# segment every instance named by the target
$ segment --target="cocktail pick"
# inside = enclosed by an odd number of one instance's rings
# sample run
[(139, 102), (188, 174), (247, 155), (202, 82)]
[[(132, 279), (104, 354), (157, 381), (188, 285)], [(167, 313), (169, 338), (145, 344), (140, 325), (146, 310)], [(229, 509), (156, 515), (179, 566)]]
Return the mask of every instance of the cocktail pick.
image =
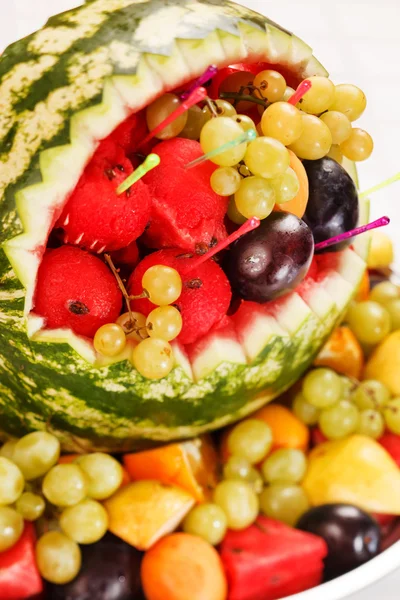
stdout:
[(376, 185), (358, 195), (362, 198), (366, 197), (373, 193), (382, 189), (400, 180), (400, 172), (389, 178), (381, 183)]
[(120, 195), (130, 188), (134, 184), (150, 171), (156, 167), (160, 164), (160, 158), (157, 154), (153, 153), (148, 155), (144, 162), (129, 176), (121, 183), (117, 189), (117, 194)]
[(158, 125), (142, 140), (138, 146), (138, 148), (143, 146), (150, 141), (159, 133), (166, 127), (169, 125), (180, 116), (196, 104), (204, 100), (207, 95), (207, 90), (203, 87), (199, 87), (192, 91), (188, 98), (172, 113), (163, 121)]
[(250, 129), (245, 132), (232, 141), (228, 142), (213, 150), (196, 159), (185, 165), (185, 169), (190, 169), (197, 166), (210, 159), (241, 144), (254, 140), (257, 136), (256, 129)]
[(307, 92), (311, 89), (312, 85), (311, 81), (309, 80), (304, 80), (298, 87), (294, 94), (286, 101), (290, 104), (295, 105), (296, 105)]
[(218, 72), (218, 68), (214, 65), (210, 65), (200, 77), (194, 81), (192, 85), (185, 91), (180, 94), (180, 100), (186, 100), (190, 95), (197, 87), (201, 86), (208, 81), (214, 77)]
[(341, 242), (345, 240), (359, 235), (364, 232), (388, 225), (390, 223), (390, 219), (386, 216), (384, 216), (366, 225), (364, 225), (319, 243), (315, 245), (315, 250), (321, 250), (325, 248), (336, 244)]
[(253, 217), (248, 220), (237, 230), (229, 236), (224, 240), (218, 243), (215, 247), (211, 248), (208, 252), (201, 256), (197, 257), (193, 259), (187, 264), (186, 268), (186, 272), (189, 272), (194, 269), (198, 267), (218, 253), (223, 250), (242, 236), (259, 227), (260, 223), (260, 219)]

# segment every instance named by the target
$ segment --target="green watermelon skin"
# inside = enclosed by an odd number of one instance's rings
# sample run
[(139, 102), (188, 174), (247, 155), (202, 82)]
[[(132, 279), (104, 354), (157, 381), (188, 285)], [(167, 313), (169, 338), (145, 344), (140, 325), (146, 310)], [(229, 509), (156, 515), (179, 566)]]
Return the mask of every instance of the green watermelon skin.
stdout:
[(283, 64), (300, 79), (313, 74), (327, 75), (306, 44), (260, 15), (238, 5), (217, 0), (92, 0), (83, 6), (51, 18), (43, 30), (9, 47), (0, 59), (0, 244), (0, 429), (8, 435), (19, 436), (29, 431), (46, 428), (60, 437), (65, 449), (74, 450), (97, 448), (113, 451), (134, 449), (155, 442), (187, 437), (231, 423), (262, 406), (294, 383), (307, 368), (341, 316), (364, 272), (365, 244), (351, 254), (357, 268), (349, 270), (348, 254), (331, 274), (344, 283), (340, 289), (327, 281), (327, 289), (335, 289), (336, 298), (317, 311), (298, 297), (299, 315), (289, 307), (278, 307), (270, 322), (277, 324), (255, 355), (242, 360), (225, 349), (209, 357), (209, 371), (197, 381), (185, 356), (176, 348), (177, 365), (167, 379), (156, 382), (143, 379), (127, 361), (98, 366), (91, 348), (65, 333), (44, 338), (27, 317), (31, 307), (36, 270), (49, 232), (99, 141), (110, 134), (127, 116), (149, 103), (157, 95), (197, 76), (212, 62), (222, 66), (242, 61), (257, 60)]

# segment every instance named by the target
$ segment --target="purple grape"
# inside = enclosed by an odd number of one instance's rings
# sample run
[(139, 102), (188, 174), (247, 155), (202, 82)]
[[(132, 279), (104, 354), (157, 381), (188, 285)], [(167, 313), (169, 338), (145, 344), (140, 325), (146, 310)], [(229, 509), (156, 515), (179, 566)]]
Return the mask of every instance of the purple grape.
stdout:
[(263, 220), (258, 228), (246, 234), (233, 244), (226, 257), (226, 270), (234, 291), (243, 299), (263, 303), (281, 296), (293, 290), (305, 277), (312, 261), (314, 245), (312, 233), (308, 226), (300, 219), (291, 213), (275, 212)]
[[(304, 219), (313, 232), (314, 240), (316, 244), (341, 234), (357, 227), (359, 216), (359, 206), (357, 190), (353, 180), (344, 168), (334, 160), (328, 157), (317, 160), (303, 162), (309, 181), (309, 198)], [(319, 251), (317, 253), (334, 252), (345, 248), (351, 244), (351, 238), (340, 243)]]
[(328, 546), (328, 555), (325, 561), (325, 579), (331, 579), (346, 573), (370, 560), (380, 552), (381, 535), (377, 522), (368, 514), (355, 506), (346, 504), (326, 504), (311, 509), (302, 516), (296, 526), (300, 529), (315, 534), (323, 538)]

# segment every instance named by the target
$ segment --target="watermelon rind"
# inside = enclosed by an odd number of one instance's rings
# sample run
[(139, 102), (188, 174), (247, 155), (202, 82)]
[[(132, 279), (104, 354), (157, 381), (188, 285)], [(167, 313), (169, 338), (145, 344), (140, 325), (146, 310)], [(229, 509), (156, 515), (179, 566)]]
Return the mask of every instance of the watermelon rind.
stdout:
[(188, 437), (226, 425), (252, 412), (292, 385), (305, 371), (348, 305), (365, 270), (366, 245), (358, 247), (358, 260), (352, 281), (348, 281), (350, 255), (343, 254), (342, 262), (321, 285), (318, 306), (294, 293), (277, 305), (264, 321), (268, 325), (255, 340), (238, 341), (234, 350), (216, 339), (206, 358), (198, 357), (197, 367), (193, 369), (183, 348), (174, 344), (176, 366), (168, 377), (160, 381), (150, 381), (140, 376), (126, 359), (113, 362), (100, 359), (90, 342), (66, 330), (46, 330), (44, 320), (34, 313), (34, 294), (37, 272), (51, 229), (99, 143), (132, 113), (141, 109), (159, 95), (197, 77), (212, 63), (221, 67), (244, 61), (262, 61), (283, 65), (298, 80), (313, 75), (327, 76), (327, 72), (312, 54), (312, 49), (298, 38), (260, 14), (226, 0), (91, 0), (82, 6), (51, 18), (43, 29), (9, 47), (0, 58), (0, 326), (0, 430), (17, 437), (31, 430), (46, 429), (58, 435), (65, 449), (82, 451), (95, 448), (117, 451), (140, 447), (152, 442)]

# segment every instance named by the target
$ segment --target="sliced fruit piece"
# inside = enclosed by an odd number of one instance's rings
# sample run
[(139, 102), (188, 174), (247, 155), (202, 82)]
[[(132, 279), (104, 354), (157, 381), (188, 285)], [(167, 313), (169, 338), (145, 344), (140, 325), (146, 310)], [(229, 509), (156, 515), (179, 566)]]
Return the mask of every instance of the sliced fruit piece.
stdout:
[(297, 194), (292, 200), (276, 207), (280, 210), (294, 214), (300, 218), (302, 218), (306, 210), (309, 194), (309, 186), (307, 174), (303, 165), (299, 158), (290, 150), (288, 150), (290, 157), (290, 166), (295, 172), (298, 178), (300, 186), (299, 192)]
[(228, 581), (229, 591), (228, 600), (275, 600), (307, 590), (321, 583), (323, 574), (323, 560), (327, 554), (327, 546), (323, 539), (312, 534), (296, 530), (278, 521), (259, 516), (255, 524), (242, 531), (229, 531), (221, 545), (221, 556)]
[(149, 450), (131, 454), (125, 454), (122, 460), (132, 481), (138, 481), (148, 479), (156, 480), (164, 484), (175, 485), (187, 491), (197, 502), (202, 502), (211, 497), (211, 493), (217, 482), (217, 454), (209, 437), (204, 437), (177, 444), (172, 444)]
[(141, 568), (141, 579), (147, 600), (185, 600), (189, 598), (193, 600), (226, 600), (227, 592), (227, 585), (221, 562), (217, 551), (209, 544), (199, 537), (185, 533), (176, 533), (162, 539), (145, 554)]
[(369, 512), (400, 515), (400, 473), (397, 465), (388, 453), (378, 442), (365, 436), (353, 435), (347, 439), (333, 442), (327, 442), (316, 447), (309, 455), (308, 471), (302, 484), (312, 504), (317, 505), (332, 503), (346, 503), (353, 504)]
[(358, 341), (350, 329), (346, 325), (336, 329), (331, 335), (327, 342), (318, 355), (314, 362), (314, 366), (328, 367), (339, 373), (358, 379), (360, 379), (364, 363), (364, 356), (363, 351)]
[(158, 144), (152, 151), (160, 156), (161, 164), (143, 179), (149, 187), (152, 203), (150, 227), (146, 230), (146, 241), (151, 248), (165, 248), (178, 247), (184, 250), (193, 251), (202, 246), (206, 249), (212, 242), (216, 232), (220, 231), (227, 208), (228, 199), (216, 194), (210, 186), (210, 177), (217, 167), (209, 161), (187, 171), (184, 166), (204, 154), (198, 141), (176, 138)]
[(388, 336), (376, 349), (372, 354), (366, 365), (364, 373), (364, 378), (369, 379), (375, 379), (380, 381), (387, 386), (393, 396), (400, 396), (400, 372), (399, 368), (400, 360), (400, 331), (395, 331)]
[(7, 600), (24, 600), (40, 594), (43, 589), (43, 583), (36, 564), (35, 555), (35, 549), (36, 537), (34, 527), (32, 523), (26, 523), (22, 535), (17, 543), (10, 549), (0, 553), (0, 598)]
[(261, 409), (253, 415), (253, 417), (262, 420), (269, 425), (272, 431), (273, 439), (273, 445), (271, 451), (281, 448), (292, 448), (304, 451), (308, 450), (309, 438), (309, 429), (295, 416), (291, 410), (279, 404), (272, 404)]
[(173, 531), (187, 514), (194, 504), (195, 500), (188, 492), (175, 486), (163, 484), (157, 481), (150, 480), (131, 483), (125, 486), (103, 503), (109, 515), (109, 530), (115, 535), (119, 537), (139, 550), (146, 550), (156, 543), (160, 538)]

